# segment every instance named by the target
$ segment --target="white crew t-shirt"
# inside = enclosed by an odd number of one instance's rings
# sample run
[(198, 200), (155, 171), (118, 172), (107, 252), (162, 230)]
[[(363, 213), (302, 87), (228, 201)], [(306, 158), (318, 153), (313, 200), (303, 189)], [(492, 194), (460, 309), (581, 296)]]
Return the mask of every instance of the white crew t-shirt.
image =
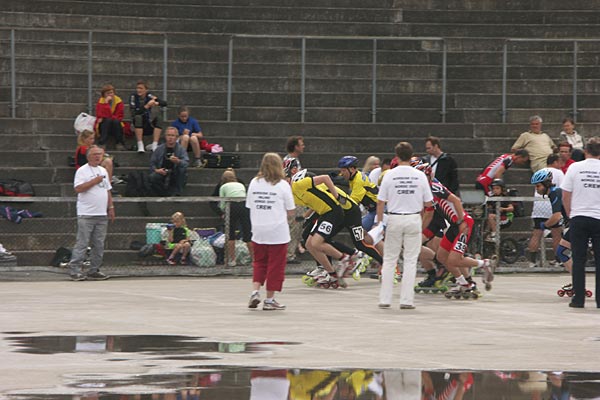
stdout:
[(74, 181), (74, 188), (91, 180), (100, 175), (104, 177), (101, 183), (95, 185), (85, 192), (78, 193), (77, 208), (77, 216), (106, 216), (108, 204), (108, 191), (112, 189), (106, 169), (101, 166), (93, 167), (88, 164), (82, 166), (76, 171)]
[(424, 202), (433, 201), (433, 197), (427, 177), (424, 173), (409, 166), (401, 165), (385, 173), (378, 194), (378, 200), (387, 201), (387, 211), (391, 214), (408, 214), (422, 212)]
[(250, 216), (252, 228), (252, 241), (259, 244), (280, 244), (289, 243), (290, 236), (287, 213), (288, 210), (295, 210), (295, 205), (292, 193), (291, 186), (284, 180), (279, 181), (276, 185), (273, 185), (262, 178), (254, 178), (250, 183), (247, 192), (246, 203), (246, 207), (250, 209)]
[(561, 187), (562, 189), (572, 193), (570, 217), (583, 216), (594, 218), (600, 220), (600, 159), (589, 158), (588, 159), (571, 164), (568, 169), (563, 183)]

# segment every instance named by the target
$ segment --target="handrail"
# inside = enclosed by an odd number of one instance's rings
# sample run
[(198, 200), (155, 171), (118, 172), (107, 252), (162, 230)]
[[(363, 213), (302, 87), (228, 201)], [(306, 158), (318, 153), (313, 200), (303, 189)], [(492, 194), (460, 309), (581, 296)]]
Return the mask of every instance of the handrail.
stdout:
[(93, 81), (93, 64), (92, 60), (93, 46), (93, 35), (102, 33), (157, 36), (162, 38), (163, 55), (162, 66), (163, 99), (167, 101), (168, 91), (168, 76), (167, 72), (168, 64), (169, 37), (177, 35), (217, 36), (228, 39), (227, 73), (226, 122), (232, 122), (233, 100), (233, 73), (234, 39), (238, 38), (263, 39), (278, 39), (301, 40), (301, 65), (300, 122), (305, 123), (306, 105), (306, 41), (339, 40), (366, 41), (373, 42), (372, 50), (371, 87), (371, 122), (376, 124), (377, 106), (377, 41), (438, 41), (442, 43), (441, 50), (443, 54), (442, 65), (441, 122), (446, 123), (447, 53), (447, 47), (444, 38), (440, 37), (420, 36), (412, 37), (374, 36), (335, 36), (313, 35), (279, 35), (255, 34), (205, 33), (149, 31), (125, 31), (102, 29), (87, 30), (79, 29), (38, 28), (16, 27), (0, 27), (0, 31), (10, 31), (11, 37), (11, 100), (12, 118), (16, 118), (16, 71), (14, 66), (15, 54), (14, 48), (15, 44), (14, 35), (15, 31), (32, 31), (63, 32), (87, 34), (87, 72), (88, 78), (87, 103), (88, 113), (93, 113), (92, 87)]

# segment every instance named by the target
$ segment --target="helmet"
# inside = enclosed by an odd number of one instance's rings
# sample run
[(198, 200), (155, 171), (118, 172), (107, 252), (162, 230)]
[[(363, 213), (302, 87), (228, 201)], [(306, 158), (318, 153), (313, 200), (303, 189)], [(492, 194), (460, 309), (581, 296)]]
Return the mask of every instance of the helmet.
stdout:
[(497, 178), (493, 180), (490, 185), (491, 187), (495, 186), (499, 186), (503, 188), (505, 188), (505, 184), (503, 180), (504, 179)]
[(356, 167), (358, 164), (358, 159), (354, 156), (343, 156), (338, 162), (338, 168), (343, 168)]
[(296, 182), (306, 177), (307, 173), (307, 169), (303, 169), (294, 174), (292, 178), (292, 182)]
[(429, 163), (426, 163), (422, 162), (418, 164), (413, 167), (423, 172), (428, 176), (430, 176), (432, 172), (432, 169)]
[(543, 183), (552, 181), (552, 174), (551, 170), (547, 168), (543, 168), (534, 173), (531, 179), (531, 184)]
[(286, 177), (290, 177), (291, 176), (291, 172), (293, 169), (298, 167), (298, 160), (295, 158), (289, 158), (284, 161), (283, 166)]
[(415, 167), (422, 162), (421, 158), (416, 156), (412, 156), (410, 160), (410, 166), (414, 168)]

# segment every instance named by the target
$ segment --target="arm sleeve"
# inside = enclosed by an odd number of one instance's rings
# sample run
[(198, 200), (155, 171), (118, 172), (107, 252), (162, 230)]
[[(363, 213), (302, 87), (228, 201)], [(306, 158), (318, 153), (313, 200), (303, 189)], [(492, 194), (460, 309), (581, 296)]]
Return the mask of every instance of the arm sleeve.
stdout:
[(569, 192), (573, 192), (573, 181), (575, 173), (574, 169), (570, 168), (568, 168), (562, 183), (560, 187), (562, 187), (560, 188)]
[(284, 202), (286, 210), (294, 210), (296, 207), (294, 199), (291, 188), (286, 182), (285, 185), (282, 185), (283, 188)]

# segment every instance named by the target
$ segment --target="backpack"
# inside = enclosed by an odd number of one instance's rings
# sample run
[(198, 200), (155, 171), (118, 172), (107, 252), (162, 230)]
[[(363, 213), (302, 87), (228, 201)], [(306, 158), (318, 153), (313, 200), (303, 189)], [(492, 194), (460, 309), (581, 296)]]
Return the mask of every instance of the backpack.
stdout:
[[(512, 204), (514, 209), (513, 213), (515, 217), (521, 217), (525, 216), (525, 212), (523, 202), (521, 201), (512, 201), (511, 204)], [(518, 190), (516, 189), (507, 189), (507, 195), (513, 197), (517, 197), (518, 195)]]
[(70, 249), (63, 247), (59, 247), (56, 251), (54, 256), (50, 263), (50, 265), (54, 267), (58, 267), (62, 264), (69, 263), (71, 258), (72, 253)]
[(10, 179), (5, 180), (0, 180), (0, 196), (28, 197), (34, 196), (34, 191), (32, 186), (30, 183), (20, 180)]
[(153, 192), (149, 178), (148, 174), (144, 171), (133, 171), (128, 174), (127, 178), (127, 182), (125, 190), (125, 197), (149, 197), (153, 196)]

